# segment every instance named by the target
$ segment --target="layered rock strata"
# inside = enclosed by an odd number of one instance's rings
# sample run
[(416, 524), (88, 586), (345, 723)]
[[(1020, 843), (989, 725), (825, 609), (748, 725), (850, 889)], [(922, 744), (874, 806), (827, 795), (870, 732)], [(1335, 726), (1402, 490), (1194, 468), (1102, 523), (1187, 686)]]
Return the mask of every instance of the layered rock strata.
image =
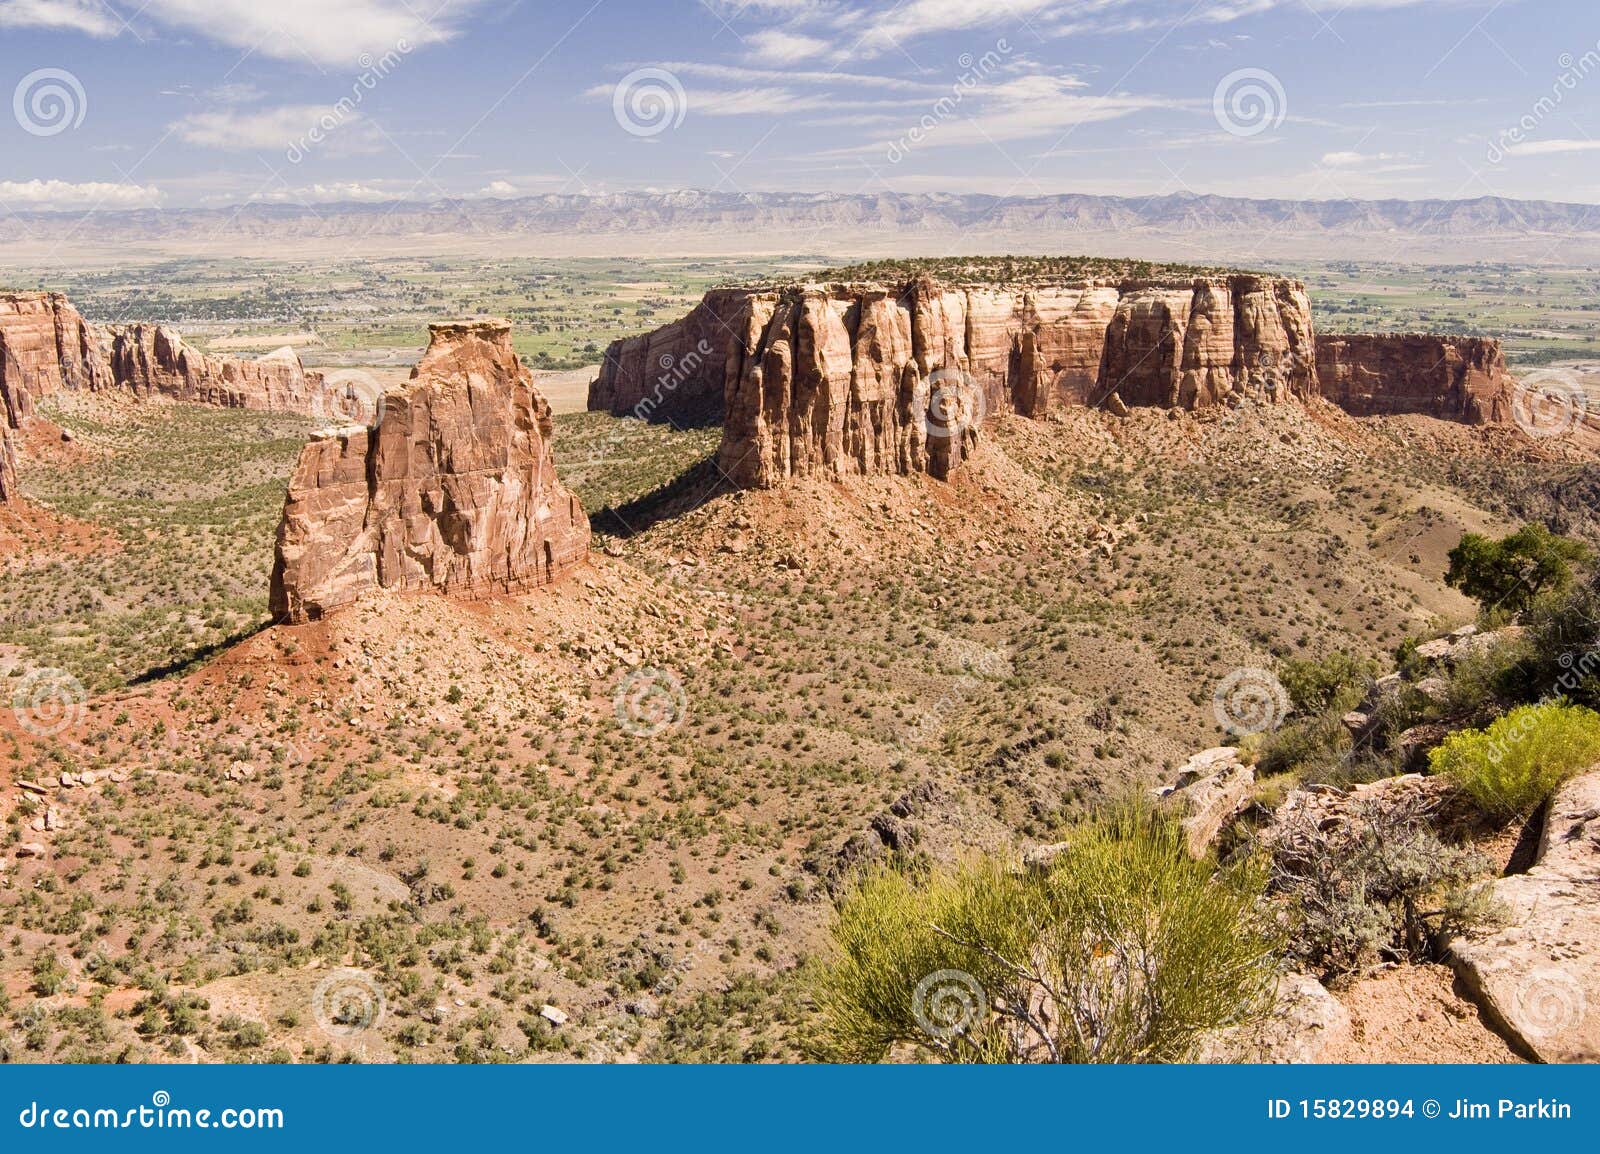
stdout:
[(120, 386), (140, 395), (160, 395), (187, 402), (276, 411), (312, 412), (322, 378), (306, 371), (292, 349), (284, 348), (255, 360), (207, 355), (187, 346), (175, 329), (152, 324), (97, 326), (89, 324), (62, 294), (54, 293), (0, 293), (0, 350), (4, 351), (3, 386), (19, 425), (41, 399), (64, 390), (98, 390)]
[(801, 287), (778, 294), (750, 294), (722, 356), (724, 431), (719, 467), (737, 484), (764, 488), (790, 477), (925, 473), (946, 478), (971, 453), (986, 415), (1005, 410), (1040, 419), (1059, 407), (1145, 405), (1195, 410), (1250, 391), (1277, 400), (1314, 393), (1310, 304), (1299, 282), (1236, 275), (1167, 286), (1135, 282), (1007, 289), (946, 287), (925, 278), (899, 289), (870, 286)]
[(290, 622), (310, 621), (377, 589), (478, 594), (513, 591), (549, 583), (587, 556), (588, 521), (577, 499), (557, 480), (551, 448), (551, 410), (512, 348), (509, 325), (501, 320), (430, 326), (431, 344), (406, 385), (386, 392), (375, 426), (346, 428), (317, 436), (303, 450), (292, 477), (278, 533), (270, 599), (273, 614)]
[(736, 345), (744, 340), (753, 313), (770, 311), (777, 294), (733, 289), (710, 291), (685, 318), (643, 335), (614, 342), (607, 349), (598, 376), (589, 388), (588, 409), (685, 425), (718, 421), (723, 411), (726, 367)]
[(1316, 341), (1316, 366), (1319, 391), (1324, 397), (1356, 416), (1419, 414), (1475, 425), (1507, 423), (1513, 421), (1516, 383), (1506, 364), (1500, 342), (1494, 339), (1423, 334), (1320, 335)]
[[(1309, 300), (1297, 281), (1240, 275), (1169, 282), (1097, 282), (1012, 288), (944, 286), (925, 278), (903, 286), (865, 285), (808, 286), (784, 290), (714, 289), (688, 317), (654, 332), (612, 344), (590, 391), (589, 409), (680, 421), (691, 410), (727, 411), (730, 389), (743, 380), (742, 362), (761, 341), (776, 311), (792, 326), (792, 312), (808, 299), (828, 300), (852, 339), (864, 309), (882, 309), (889, 300), (927, 344), (914, 350), (918, 359), (972, 375), (987, 404), (1039, 416), (1054, 406), (1100, 404), (1121, 388), (1124, 402), (1196, 407), (1223, 399), (1253, 375), (1302, 395), (1314, 388)], [(865, 374), (879, 380), (904, 366), (881, 363), (864, 366)], [(747, 337), (754, 317), (757, 337)]]

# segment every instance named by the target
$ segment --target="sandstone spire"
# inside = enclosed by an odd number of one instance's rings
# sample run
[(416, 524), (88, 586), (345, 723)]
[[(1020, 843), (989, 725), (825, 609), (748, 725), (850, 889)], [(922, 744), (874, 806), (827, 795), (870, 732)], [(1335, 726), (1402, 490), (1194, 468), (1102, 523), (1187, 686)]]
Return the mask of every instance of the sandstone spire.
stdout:
[(407, 384), (385, 394), (376, 424), (320, 434), (304, 448), (291, 480), (278, 535), (270, 601), (275, 616), (293, 622), (312, 620), (373, 590), (429, 590), (470, 595), (518, 590), (548, 583), (587, 556), (588, 521), (577, 500), (557, 479), (551, 451), (551, 411), (511, 346), (509, 323), (491, 320), (432, 325), (430, 346)]

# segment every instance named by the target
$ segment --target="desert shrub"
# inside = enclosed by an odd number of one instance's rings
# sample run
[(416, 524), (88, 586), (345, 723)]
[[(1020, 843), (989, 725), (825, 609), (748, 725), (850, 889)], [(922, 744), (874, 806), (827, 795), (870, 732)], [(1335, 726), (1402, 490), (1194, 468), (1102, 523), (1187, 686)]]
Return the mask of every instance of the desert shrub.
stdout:
[(1015, 872), (991, 858), (918, 879), (884, 868), (870, 873), (840, 905), (833, 929), (835, 959), (815, 969), (811, 988), (818, 1010), (806, 1046), (811, 1055), (824, 1060), (873, 1061), (900, 1045), (947, 1062), (1150, 1062), (1186, 1060), (1209, 1030), (1257, 1021), (1270, 1010), (1276, 970), (1276, 937), (1258, 912), (1263, 877), (1237, 869), (1220, 874), (1187, 856), (1181, 833), (1168, 822), (1132, 811), (1082, 828), (1049, 869)]
[(1600, 760), (1600, 715), (1586, 708), (1560, 701), (1517, 708), (1484, 729), (1453, 733), (1430, 754), (1431, 772), (1447, 775), (1466, 791), (1486, 814), (1500, 819), (1530, 813), (1547, 800), (1563, 782)]
[(1432, 827), (1433, 803), (1417, 796), (1370, 801), (1357, 807), (1348, 822), (1318, 822), (1302, 814), (1285, 820), (1273, 843), (1270, 890), (1282, 898), (1292, 925), (1288, 950), (1304, 966), (1331, 980), (1347, 976), (1382, 960), (1418, 961), (1434, 955), (1440, 937), (1490, 917), (1488, 890), (1483, 881), (1493, 864), (1477, 850), (1446, 844)]
[(1532, 702), (1556, 693), (1583, 705), (1600, 708), (1600, 574), (1565, 596), (1551, 596), (1538, 599), (1524, 615), (1525, 639), (1517, 653), (1518, 660), (1501, 671), (1500, 690), (1508, 701), (1518, 703)]
[(1343, 762), (1353, 746), (1353, 740), (1337, 713), (1329, 712), (1292, 721), (1263, 737), (1257, 753), (1256, 767), (1262, 775), (1275, 775), (1288, 773), (1315, 774), (1326, 773)]
[(1288, 659), (1280, 663), (1277, 675), (1297, 711), (1308, 713), (1336, 710), (1341, 714), (1355, 708), (1365, 694), (1368, 682), (1377, 674), (1377, 663), (1340, 651), (1321, 659)]
[(1498, 541), (1476, 533), (1465, 534), (1450, 554), (1446, 582), (1479, 602), (1484, 614), (1514, 614), (1527, 608), (1540, 594), (1564, 592), (1572, 582), (1574, 565), (1587, 559), (1588, 549), (1581, 543), (1553, 533), (1542, 524), (1533, 523)]

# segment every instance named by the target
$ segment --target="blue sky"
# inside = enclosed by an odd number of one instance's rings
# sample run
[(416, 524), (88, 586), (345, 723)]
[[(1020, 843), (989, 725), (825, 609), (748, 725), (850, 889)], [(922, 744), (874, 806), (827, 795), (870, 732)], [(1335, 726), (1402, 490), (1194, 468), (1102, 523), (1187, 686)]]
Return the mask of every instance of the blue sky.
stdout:
[(1589, 0), (926, 0), (868, 4), (847, 0), (571, 0), (0, 0), (0, 95), (12, 95), (12, 117), (0, 117), (0, 202), (6, 209), (213, 205), (657, 190), (1162, 194), (1179, 192), (1298, 197), (1517, 197), (1600, 202), (1600, 10)]

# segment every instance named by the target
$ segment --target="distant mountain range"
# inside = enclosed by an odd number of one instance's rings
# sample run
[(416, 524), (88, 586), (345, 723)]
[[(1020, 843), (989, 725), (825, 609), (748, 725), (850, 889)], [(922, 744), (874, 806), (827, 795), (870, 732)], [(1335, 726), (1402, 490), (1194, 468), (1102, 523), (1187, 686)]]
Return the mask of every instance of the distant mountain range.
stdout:
[[(496, 238), (623, 238), (650, 235), (685, 250), (701, 243), (719, 251), (734, 243), (771, 251), (834, 251), (846, 246), (882, 247), (887, 243), (932, 244), (967, 237), (1014, 244), (1017, 250), (1071, 248), (1073, 237), (1184, 238), (1195, 244), (1244, 238), (1261, 249), (1349, 238), (1369, 253), (1394, 236), (1442, 241), (1600, 239), (1600, 206), (1498, 198), (1406, 201), (1249, 199), (1183, 193), (1151, 197), (1120, 197), (1074, 194), (1031, 197), (937, 194), (733, 193), (687, 191), (596, 195), (554, 194), (508, 199), (462, 199), (302, 205), (256, 203), (228, 208), (5, 214), (0, 220), (0, 241), (11, 243), (146, 244), (159, 248), (256, 248), (340, 239), (419, 242), (448, 236), (469, 244)], [(627, 251), (604, 242), (590, 247)]]

